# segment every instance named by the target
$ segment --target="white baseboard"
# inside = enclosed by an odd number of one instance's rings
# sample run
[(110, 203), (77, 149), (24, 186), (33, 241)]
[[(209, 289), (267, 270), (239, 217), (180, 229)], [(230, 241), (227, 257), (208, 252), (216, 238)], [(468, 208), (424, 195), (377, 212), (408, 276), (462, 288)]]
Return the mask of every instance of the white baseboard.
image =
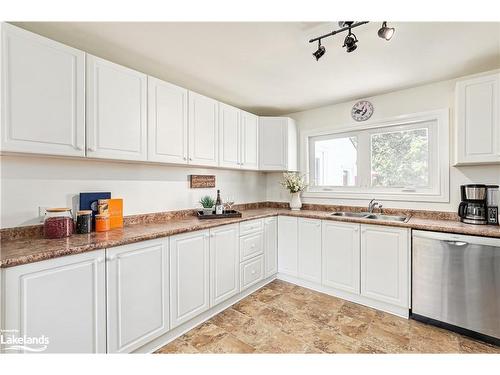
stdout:
[(137, 349), (132, 353), (151, 353), (162, 347), (172, 341), (199, 325), (203, 323), (244, 298), (276, 279), (276, 275), (275, 275), (261, 281), (242, 292), (217, 305), (194, 318), (171, 330), (159, 337)]
[(292, 283), (296, 285), (310, 289), (359, 304), (374, 308), (394, 315), (408, 319), (409, 317), (409, 308), (402, 307), (393, 305), (355, 294), (329, 287), (319, 284), (282, 273), (278, 273), (277, 279)]

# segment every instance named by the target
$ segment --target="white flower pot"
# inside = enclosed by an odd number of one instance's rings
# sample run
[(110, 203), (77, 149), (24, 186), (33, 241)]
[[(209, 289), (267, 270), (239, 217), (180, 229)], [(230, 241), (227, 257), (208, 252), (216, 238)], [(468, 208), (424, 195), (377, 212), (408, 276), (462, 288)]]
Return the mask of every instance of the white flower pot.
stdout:
[(203, 208), (203, 215), (212, 215), (213, 213), (213, 207), (211, 208)]
[(297, 211), (301, 209), (302, 205), (300, 194), (300, 192), (295, 192), (297, 193), (291, 193), (290, 208), (293, 211)]

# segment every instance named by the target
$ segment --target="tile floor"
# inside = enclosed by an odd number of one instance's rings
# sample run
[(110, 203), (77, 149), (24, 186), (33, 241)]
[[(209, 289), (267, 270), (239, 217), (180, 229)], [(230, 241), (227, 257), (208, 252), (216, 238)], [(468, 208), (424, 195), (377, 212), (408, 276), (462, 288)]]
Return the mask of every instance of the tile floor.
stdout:
[(281, 281), (276, 280), (160, 349), (155, 353), (500, 353), (500, 348), (467, 338), (458, 334), (420, 323), (412, 320), (408, 320)]

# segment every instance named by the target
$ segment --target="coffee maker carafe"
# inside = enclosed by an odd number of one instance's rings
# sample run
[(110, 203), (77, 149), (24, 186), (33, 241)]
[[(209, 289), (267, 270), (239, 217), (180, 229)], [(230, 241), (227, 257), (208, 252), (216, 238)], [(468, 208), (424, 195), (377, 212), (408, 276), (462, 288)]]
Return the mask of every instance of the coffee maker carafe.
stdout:
[(487, 215), (487, 186), (480, 184), (461, 185), (461, 197), (462, 201), (459, 206), (458, 210), (458, 214), (462, 222), (472, 224), (488, 224)]

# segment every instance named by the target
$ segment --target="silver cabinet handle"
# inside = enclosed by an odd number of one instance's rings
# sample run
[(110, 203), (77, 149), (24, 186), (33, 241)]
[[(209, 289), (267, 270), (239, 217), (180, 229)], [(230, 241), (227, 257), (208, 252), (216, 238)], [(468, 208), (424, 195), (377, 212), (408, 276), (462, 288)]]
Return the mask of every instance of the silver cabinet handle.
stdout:
[(459, 246), (459, 247), (463, 246), (468, 245), (468, 243), (463, 241), (446, 241), (447, 244), (454, 246)]

